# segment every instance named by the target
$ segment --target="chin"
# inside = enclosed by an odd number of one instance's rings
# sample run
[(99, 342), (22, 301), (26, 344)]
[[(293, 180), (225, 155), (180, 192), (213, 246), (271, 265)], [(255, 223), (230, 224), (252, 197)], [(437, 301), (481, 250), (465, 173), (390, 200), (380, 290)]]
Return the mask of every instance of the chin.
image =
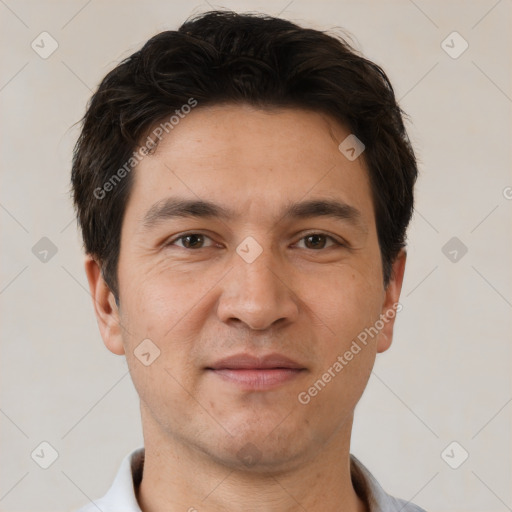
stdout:
[[(287, 471), (304, 461), (307, 456), (307, 449), (304, 445), (305, 440), (301, 441), (292, 437), (289, 432), (276, 432), (275, 425), (260, 431), (249, 430), (240, 428), (235, 436), (226, 435), (225, 439), (212, 446), (211, 437), (208, 441), (210, 445), (207, 449), (208, 454), (219, 463), (237, 471), (259, 472), (257, 473)], [(294, 431), (295, 435), (302, 431), (297, 427)]]

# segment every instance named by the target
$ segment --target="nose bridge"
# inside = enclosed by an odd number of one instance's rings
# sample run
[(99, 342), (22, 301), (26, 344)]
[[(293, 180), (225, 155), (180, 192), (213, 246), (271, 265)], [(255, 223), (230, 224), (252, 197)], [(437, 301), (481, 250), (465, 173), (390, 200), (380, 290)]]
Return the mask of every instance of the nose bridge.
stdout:
[(275, 282), (276, 280), (282, 285), (281, 280), (277, 277), (280, 271), (276, 256), (270, 248), (262, 249), (260, 254), (254, 254), (255, 249), (251, 247), (247, 253), (247, 255), (255, 258), (247, 259), (239, 254), (248, 248), (246, 243), (244, 247), (241, 243), (237, 253), (238, 258), (234, 258), (236, 267), (235, 271), (241, 285), (244, 284), (245, 288), (252, 294), (260, 292), (268, 293), (274, 295), (279, 293), (280, 286)]
[(219, 316), (224, 322), (235, 319), (243, 322), (253, 329), (266, 329), (280, 319), (294, 320), (298, 313), (296, 301), (293, 293), (286, 284), (286, 277), (279, 259), (269, 246), (262, 246), (252, 237), (248, 237), (239, 244), (233, 257), (233, 270), (227, 275), (218, 310)]

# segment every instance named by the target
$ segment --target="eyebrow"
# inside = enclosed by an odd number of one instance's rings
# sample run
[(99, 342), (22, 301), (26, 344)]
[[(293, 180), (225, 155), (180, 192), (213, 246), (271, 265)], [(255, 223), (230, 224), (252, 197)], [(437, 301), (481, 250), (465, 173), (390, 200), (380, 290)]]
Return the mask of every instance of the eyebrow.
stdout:
[[(154, 204), (142, 218), (142, 231), (149, 231), (162, 222), (178, 218), (215, 218), (225, 221), (232, 220), (237, 216), (233, 210), (206, 200), (194, 200), (175, 197), (168, 197)], [(368, 230), (360, 211), (353, 206), (339, 200), (327, 199), (315, 199), (300, 202), (290, 203), (286, 206), (279, 220), (305, 219), (319, 217), (327, 217), (348, 222), (363, 232)]]

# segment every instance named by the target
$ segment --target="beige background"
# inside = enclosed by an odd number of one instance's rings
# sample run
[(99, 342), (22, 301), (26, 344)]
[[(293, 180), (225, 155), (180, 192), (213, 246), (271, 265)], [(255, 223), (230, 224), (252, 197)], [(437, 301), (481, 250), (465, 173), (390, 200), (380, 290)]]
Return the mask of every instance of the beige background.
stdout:
[[(388, 72), (402, 106), (410, 116), (409, 131), (420, 161), (421, 176), (417, 188), (417, 210), (409, 234), (409, 257), (396, 336), (391, 351), (379, 356), (372, 379), (356, 411), (352, 449), (391, 494), (411, 500), (431, 511), (498, 512), (512, 509), (511, 463), (512, 401), (511, 370), (512, 267), (511, 218), (512, 207), (511, 144), (511, 21), (511, 0), (441, 1), (228, 1), (224, 4), (160, 1), (40, 1), (0, 0), (2, 42), (0, 88), (2, 185), (0, 191), (0, 222), (3, 241), (0, 280), (1, 333), (2, 337), (0, 423), (1, 432), (0, 511), (67, 511), (105, 493), (124, 455), (142, 443), (138, 401), (123, 358), (106, 351), (98, 332), (82, 264), (81, 246), (68, 193), (71, 151), (79, 131), (73, 125), (82, 117), (86, 102), (102, 77), (122, 58), (128, 56), (157, 31), (177, 28), (190, 14), (222, 6), (241, 11), (261, 11), (320, 29), (344, 28), (353, 35), (356, 46)], [(458, 470), (449, 467), (440, 454), (454, 440), (470, 454)], [(43, 470), (30, 456), (44, 440), (58, 451), (58, 460)], [(440, 44), (456, 30), (470, 46), (457, 60), (449, 56)], [(30, 46), (46, 30), (60, 45), (52, 55), (44, 60)], [(454, 236), (469, 249), (459, 261), (451, 262), (441, 249)], [(49, 238), (58, 251), (43, 264), (31, 250), (42, 237)], [(447, 42), (457, 50), (463, 41)]]

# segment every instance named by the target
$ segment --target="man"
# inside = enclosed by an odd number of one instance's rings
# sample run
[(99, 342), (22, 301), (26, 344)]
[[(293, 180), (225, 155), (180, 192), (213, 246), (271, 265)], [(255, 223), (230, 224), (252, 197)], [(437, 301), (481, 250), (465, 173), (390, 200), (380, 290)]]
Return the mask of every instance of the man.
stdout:
[(367, 384), (376, 356), (390, 347), (405, 267), (405, 233), (412, 213), (416, 163), (389, 80), (379, 67), (357, 54), (344, 40), (276, 18), (215, 11), (196, 16), (176, 30), (159, 33), (107, 75), (90, 102), (74, 156), (72, 178), (74, 200), (87, 254), (85, 267), (100, 331), (107, 349), (125, 357), (140, 399), (144, 446), (126, 457), (107, 496), (80, 509), (124, 512), (189, 511), (422, 511), (418, 506), (388, 496), (360, 461), (349, 452), (354, 409)]

